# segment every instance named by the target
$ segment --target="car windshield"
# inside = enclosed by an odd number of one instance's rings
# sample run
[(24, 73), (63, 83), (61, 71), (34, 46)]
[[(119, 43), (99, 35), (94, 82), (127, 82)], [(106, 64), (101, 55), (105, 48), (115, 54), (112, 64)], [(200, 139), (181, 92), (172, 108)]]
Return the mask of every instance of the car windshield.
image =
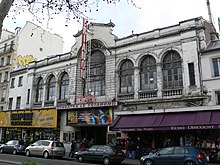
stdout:
[(98, 146), (95, 145), (91, 147), (87, 150), (90, 152), (92, 152), (96, 151), (96, 150)]
[(169, 147), (171, 148), (165, 148), (160, 150), (159, 153), (159, 154), (164, 155), (172, 154), (173, 150), (173, 148)]

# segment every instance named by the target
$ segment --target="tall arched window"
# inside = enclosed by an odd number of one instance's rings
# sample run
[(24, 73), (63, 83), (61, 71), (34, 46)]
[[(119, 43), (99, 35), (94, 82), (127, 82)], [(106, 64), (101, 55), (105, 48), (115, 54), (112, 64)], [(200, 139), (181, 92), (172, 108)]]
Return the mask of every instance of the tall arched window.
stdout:
[(156, 65), (156, 61), (153, 57), (148, 55), (149, 56), (146, 56), (143, 60), (140, 65), (140, 89), (143, 90), (152, 90), (157, 88), (157, 78)]
[(44, 85), (43, 78), (40, 78), (37, 83), (36, 92), (36, 102), (42, 102), (43, 100), (43, 91)]
[(55, 91), (56, 83), (54, 75), (53, 77), (52, 75), (49, 79), (47, 89), (47, 101), (54, 101), (55, 99)]
[(100, 96), (105, 94), (105, 67), (106, 65), (105, 60), (105, 56), (102, 51), (97, 50), (93, 52), (92, 53), (89, 62), (89, 69), (88, 74), (89, 72), (88, 79), (88, 88), (87, 90), (91, 95)]
[(182, 61), (180, 56), (176, 51), (170, 50), (165, 56), (163, 60), (163, 87), (164, 89), (175, 88), (181, 87), (183, 86), (182, 69)]
[(125, 60), (127, 61), (124, 61), (120, 68), (120, 72), (119, 76), (120, 82), (120, 93), (129, 93), (134, 92), (134, 68), (133, 63), (129, 60)]
[(64, 100), (68, 98), (69, 83), (69, 77), (67, 73), (66, 73), (62, 75), (60, 82), (60, 88), (59, 92), (60, 90), (59, 98), (60, 100)]

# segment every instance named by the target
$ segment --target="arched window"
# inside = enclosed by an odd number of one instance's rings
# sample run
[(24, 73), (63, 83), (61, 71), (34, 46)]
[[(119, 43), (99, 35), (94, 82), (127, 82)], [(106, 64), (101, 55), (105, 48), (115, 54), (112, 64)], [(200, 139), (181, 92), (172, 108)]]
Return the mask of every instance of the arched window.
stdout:
[(60, 90), (59, 98), (60, 100), (64, 100), (68, 98), (68, 94), (69, 84), (69, 77), (67, 73), (66, 73), (62, 75), (60, 82), (60, 88), (59, 92)]
[(146, 56), (143, 60), (140, 65), (140, 89), (143, 90), (152, 90), (157, 88), (157, 79), (156, 64), (156, 60), (151, 56)]
[(119, 76), (120, 82), (120, 93), (129, 93), (134, 92), (134, 68), (133, 63), (129, 60), (125, 60), (127, 61), (124, 61), (120, 68), (120, 72)]
[(163, 87), (164, 89), (175, 88), (181, 87), (183, 86), (182, 69), (182, 61), (180, 56), (177, 52), (172, 50), (173, 51), (169, 51), (165, 56), (163, 60)]
[(88, 74), (89, 72), (88, 79), (88, 88), (87, 90), (91, 95), (100, 96), (105, 94), (105, 60), (105, 56), (102, 51), (97, 50), (93, 52), (92, 53), (89, 62), (89, 69)]
[(43, 78), (40, 78), (37, 83), (36, 92), (36, 102), (42, 102), (43, 100), (43, 91), (44, 85)]
[(47, 89), (47, 101), (54, 101), (55, 99), (55, 89), (56, 83), (54, 75), (53, 77), (52, 75), (49, 79)]

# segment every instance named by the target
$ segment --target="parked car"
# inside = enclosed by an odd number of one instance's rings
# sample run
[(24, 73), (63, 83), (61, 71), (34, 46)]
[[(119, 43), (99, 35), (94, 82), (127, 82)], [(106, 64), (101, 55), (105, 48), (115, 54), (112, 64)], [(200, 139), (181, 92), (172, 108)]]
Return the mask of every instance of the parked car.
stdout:
[(56, 157), (63, 158), (61, 157), (65, 156), (65, 148), (63, 143), (58, 141), (44, 140), (39, 140), (34, 143), (28, 146), (25, 150), (26, 156), (36, 155), (41, 156), (42, 156), (46, 159), (50, 157)]
[(103, 162), (104, 165), (108, 165), (114, 163), (120, 164), (125, 158), (125, 155), (123, 151), (117, 147), (116, 146), (102, 145), (94, 145), (85, 151), (79, 151), (74, 153), (74, 158), (76, 158), (78, 162), (89, 161)]
[(172, 164), (179, 165), (206, 165), (207, 163), (207, 161), (205, 153), (201, 151), (201, 150), (194, 147), (182, 146), (173, 146), (175, 147), (170, 147), (164, 148), (153, 154), (149, 154), (144, 156), (140, 159), (140, 165), (174, 165)]
[(24, 141), (22, 140), (11, 140), (6, 143), (1, 145), (0, 148), (0, 152), (3, 153), (11, 153), (15, 155), (15, 154), (19, 153), (23, 153), (25, 152), (25, 148)]

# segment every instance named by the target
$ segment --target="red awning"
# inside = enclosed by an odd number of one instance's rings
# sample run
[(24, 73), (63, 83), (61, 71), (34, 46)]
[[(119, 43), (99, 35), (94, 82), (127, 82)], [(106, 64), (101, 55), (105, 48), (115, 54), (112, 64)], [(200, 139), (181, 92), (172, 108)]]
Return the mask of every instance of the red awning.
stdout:
[(122, 115), (117, 117), (110, 127), (111, 130), (132, 131), (153, 130), (180, 130), (201, 129), (219, 129), (220, 127), (220, 111), (204, 111), (196, 112), (194, 111), (192, 112), (165, 113), (153, 114), (129, 115)]

